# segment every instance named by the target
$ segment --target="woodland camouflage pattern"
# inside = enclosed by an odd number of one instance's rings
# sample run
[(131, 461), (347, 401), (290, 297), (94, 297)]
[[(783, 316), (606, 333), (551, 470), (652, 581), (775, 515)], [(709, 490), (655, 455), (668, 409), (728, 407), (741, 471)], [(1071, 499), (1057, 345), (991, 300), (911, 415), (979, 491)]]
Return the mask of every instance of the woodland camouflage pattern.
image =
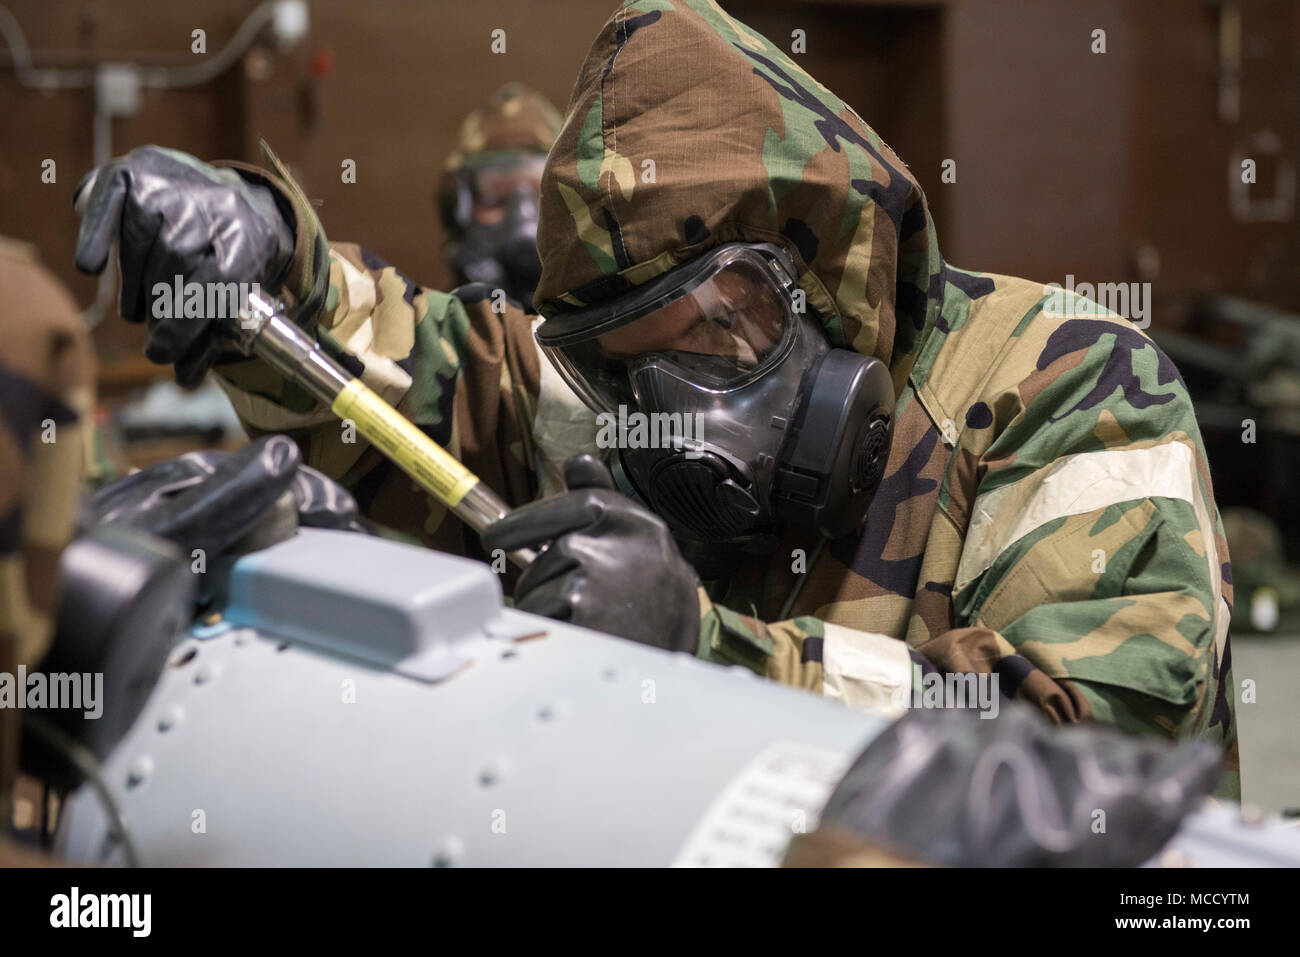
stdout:
[[(590, 49), (544, 177), (540, 250), (544, 268), (536, 303), (545, 316), (615, 296), (718, 244), (736, 240), (780, 242), (794, 258), (807, 299), (835, 345), (878, 357), (891, 368), (898, 399), (890, 462), (862, 534), (823, 545), (792, 536), (775, 560), (754, 562), (703, 599), (701, 656), (746, 665), (775, 680), (822, 692), (825, 643), (871, 632), (904, 641), (915, 660), (944, 672), (995, 673), (1003, 693), (1034, 703), (1056, 722), (1097, 721), (1169, 736), (1203, 736), (1223, 746), (1227, 770), (1219, 793), (1238, 794), (1236, 734), (1227, 630), (1233, 596), (1228, 556), (1192, 405), (1175, 367), (1133, 324), (1070, 295), (1051, 313), (1041, 283), (957, 269), (943, 262), (924, 195), (904, 164), (854, 112), (765, 39), (702, 0), (640, 0), (617, 10)], [(532, 497), (545, 429), (535, 425), (541, 371), (527, 316), (510, 305), (495, 313), (489, 290), (469, 286), (450, 295), (422, 289), (358, 246), (334, 245), (329, 260), (329, 295), (316, 326), (324, 338), (357, 356), (365, 378), (514, 504)], [(474, 552), (478, 543), (373, 450), (340, 442), (338, 424), (262, 369), (247, 363), (223, 368), (238, 411), (255, 429), (293, 429), (311, 464), (342, 480), (371, 516), (439, 547)]]
[[(90, 338), (77, 307), (64, 287), (39, 263), (32, 247), (0, 236), (0, 331), (5, 345), (0, 362), (0, 506), (0, 672), (14, 674), (17, 666), (36, 667), (48, 648), (55, 609), (58, 558), (75, 528), (79, 487), (86, 470), (90, 414), (93, 402), (94, 363)], [(17, 757), (19, 711), (0, 707), (0, 821), (8, 821), (8, 803)]]

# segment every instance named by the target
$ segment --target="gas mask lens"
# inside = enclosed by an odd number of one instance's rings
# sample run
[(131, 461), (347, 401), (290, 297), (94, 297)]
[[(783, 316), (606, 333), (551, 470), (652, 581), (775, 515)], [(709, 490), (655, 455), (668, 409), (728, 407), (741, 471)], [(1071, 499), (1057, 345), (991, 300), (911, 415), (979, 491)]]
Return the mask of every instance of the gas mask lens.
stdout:
[(502, 216), (509, 205), (522, 199), (535, 203), (538, 196), (545, 158), (542, 154), (520, 157), (506, 161), (497, 161), (473, 168), (469, 172), (470, 190), (473, 203), (473, 220), (479, 222), (491, 222)]
[(637, 298), (644, 300), (603, 322), (588, 324), (585, 338), (560, 344), (542, 343), (577, 394), (595, 411), (614, 411), (620, 406), (654, 406), (638, 385), (648, 369), (687, 382), (706, 392), (727, 392), (759, 377), (788, 350), (794, 324), (791, 296), (793, 281), (789, 271), (775, 257), (748, 246), (730, 246), (666, 276), (660, 291), (644, 290)]

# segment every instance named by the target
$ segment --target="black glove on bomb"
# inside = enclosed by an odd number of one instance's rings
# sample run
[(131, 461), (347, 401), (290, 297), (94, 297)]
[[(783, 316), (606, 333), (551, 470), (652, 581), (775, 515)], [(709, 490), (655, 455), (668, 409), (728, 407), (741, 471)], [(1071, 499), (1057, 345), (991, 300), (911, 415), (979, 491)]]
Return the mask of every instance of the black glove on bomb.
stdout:
[(202, 549), (211, 556), (220, 555), (272, 517), (277, 501), (287, 493), (292, 496), (299, 526), (365, 531), (358, 521), (356, 503), (346, 491), (318, 471), (302, 465), (298, 446), (285, 435), (271, 435), (258, 439), (237, 452), (198, 451), (146, 468), (101, 489), (89, 502), (90, 517), (98, 524), (119, 524), (145, 530), (180, 545), (185, 550)]
[(127, 321), (149, 323), (145, 354), (154, 363), (173, 364), (179, 384), (196, 385), (222, 352), (222, 342), (212, 331), (215, 316), (187, 317), (173, 306), (171, 319), (155, 317), (153, 289), (160, 282), (172, 288), (178, 275), (184, 283), (258, 283), (271, 296), (279, 289), (293, 260), (294, 237), (269, 188), (245, 180), (233, 170), (216, 168), (178, 151), (147, 145), (93, 170), (79, 185), (74, 203), (86, 198), (76, 251), (76, 266), (84, 273), (98, 274), (105, 268), (114, 240), (118, 241), (122, 276), (120, 310)]
[[(87, 504), (82, 522), (89, 525), (63, 552), (59, 577), (62, 585), (55, 640), (44, 666), (55, 672), (103, 673), (107, 700), (112, 701), (102, 720), (85, 718), (79, 710), (59, 712), (56, 722), (103, 759), (133, 725), (174, 644), (177, 633), (192, 619), (194, 605), (205, 606), (220, 594), (223, 576), (194, 576), (193, 550), (201, 548), (209, 560), (257, 549), (292, 536), (299, 525), (363, 531), (351, 496), (321, 473), (301, 465), (298, 446), (285, 435), (268, 435), (235, 452), (199, 451), (146, 468), (100, 490)], [(24, 748), (32, 770), (72, 788), (80, 779), (45, 751)]]
[[(888, 847), (904, 848), (930, 863), (966, 867), (1046, 866), (1099, 867), (1137, 866), (1149, 859), (1175, 834), (1182, 819), (1209, 794), (1222, 767), (1218, 749), (1203, 741), (1175, 742), (1126, 734), (1115, 729), (1085, 725), (1057, 728), (1028, 706), (1007, 702), (996, 720), (984, 720), (970, 709), (919, 709), (908, 712), (868, 745), (836, 787), (821, 814), (821, 826), (851, 831)], [(1105, 813), (1105, 832), (1096, 831), (1099, 810)]]
[(591, 455), (579, 455), (564, 463), (567, 493), (521, 507), (484, 529), (480, 537), (487, 550), (548, 546), (519, 578), (514, 597), (518, 609), (598, 630), (665, 649), (695, 653), (699, 638), (698, 578), (678, 550), (664, 522), (614, 490), (613, 480), (605, 466)]

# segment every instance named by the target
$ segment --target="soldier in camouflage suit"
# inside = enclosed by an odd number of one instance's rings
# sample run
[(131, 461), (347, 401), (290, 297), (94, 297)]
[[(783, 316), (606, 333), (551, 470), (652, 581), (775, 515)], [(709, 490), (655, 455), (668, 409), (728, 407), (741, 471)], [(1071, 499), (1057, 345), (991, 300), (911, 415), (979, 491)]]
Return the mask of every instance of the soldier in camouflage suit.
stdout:
[(561, 116), (544, 96), (517, 82), (500, 87), (485, 105), (469, 113), (459, 129), (456, 150), (447, 158), (439, 182), (437, 202), (446, 238), (443, 254), (459, 286), (478, 281), (501, 289), (522, 305), (529, 307), (541, 268), (536, 249), (540, 179), (545, 158), (562, 124)]
[[(798, 285), (832, 345), (876, 357), (889, 366), (897, 401), (889, 464), (860, 533), (823, 543), (793, 528), (774, 559), (756, 560), (699, 593), (698, 654), (856, 705), (887, 706), (925, 670), (997, 675), (1002, 693), (1034, 704), (1056, 723), (1099, 721), (1139, 732), (1209, 738), (1225, 750), (1224, 794), (1238, 792), (1236, 734), (1227, 631), (1232, 595), (1228, 558), (1192, 405), (1175, 368), (1140, 330), (1071, 294), (1050, 296), (1040, 283), (959, 269), (944, 262), (924, 195), (904, 164), (853, 111), (771, 44), (706, 0), (642, 0), (625, 5), (608, 21), (584, 63), (543, 183), (538, 308), (548, 318), (622, 296), (724, 242), (779, 243), (797, 265)], [(359, 246), (326, 242), (308, 203), (268, 152), (269, 174), (245, 168), (241, 176), (274, 189), (297, 243), (285, 288), (298, 304), (299, 320), (330, 347), (353, 355), (364, 378), (515, 505), (534, 499), (542, 473), (559, 458), (549, 439), (564, 432), (567, 453), (580, 446), (581, 420), (565, 401), (549, 403), (529, 319), (512, 308), (496, 310), (489, 290), (475, 285), (446, 294), (422, 288)], [(344, 442), (329, 415), (257, 363), (233, 360), (216, 365), (225, 387), (251, 430), (289, 431), (305, 449), (306, 459), (352, 489), (366, 514), (441, 548), (482, 554), (473, 536), (372, 448)], [(630, 605), (651, 617), (668, 599), (649, 584), (657, 567), (643, 562)], [(646, 158), (656, 163), (653, 182), (640, 176)], [(184, 358), (159, 348), (156, 360)]]

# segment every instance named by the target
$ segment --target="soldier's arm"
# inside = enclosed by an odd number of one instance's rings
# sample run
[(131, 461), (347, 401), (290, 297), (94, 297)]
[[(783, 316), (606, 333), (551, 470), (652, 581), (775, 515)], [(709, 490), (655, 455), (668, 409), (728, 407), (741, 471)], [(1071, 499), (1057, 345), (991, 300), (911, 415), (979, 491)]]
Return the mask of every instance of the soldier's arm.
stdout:
[(995, 668), (1010, 693), (1056, 707), (1061, 721), (1094, 719), (1130, 730), (1171, 736), (1200, 735), (1224, 745), (1231, 766), (1235, 761), (1235, 729), (1227, 632), (1232, 594), (1228, 555), (1192, 403), (1172, 363), (1141, 333), (1121, 318), (1085, 316), (1050, 326), (1046, 339), (1025, 344), (1035, 355), (1028, 376), (1014, 389), (1024, 406), (987, 449), (953, 590), (953, 617), (962, 629), (918, 646), (941, 667), (973, 660)]
[[(1224, 746), (1229, 773), (1237, 767), (1227, 627), (1231, 589), (1226, 550), (1190, 400), (1167, 360), (1149, 343), (1134, 348), (1094, 349), (1041, 400), (1054, 406), (1050, 416), (1030, 406), (983, 456), (993, 464), (979, 483), (953, 594), (953, 628), (906, 649), (914, 663), (941, 673), (996, 674), (1002, 694), (1032, 702), (1057, 723), (1099, 721), (1129, 730), (1171, 736), (1202, 735)], [(707, 603), (702, 617), (701, 656), (746, 665), (777, 680), (844, 698), (871, 701), (906, 683), (901, 649), (889, 656), (885, 638), (805, 618), (768, 624)], [(1224, 794), (1235, 788), (1235, 773), (1224, 778)]]
[(700, 588), (701, 630), (698, 657), (717, 663), (744, 666), (769, 679), (817, 693), (847, 705), (891, 715), (900, 714), (924, 675), (935, 670), (932, 664), (901, 641), (887, 635), (856, 630), (807, 616), (769, 623), (711, 601), (705, 590)]
[(1228, 630), (1232, 592), (1229, 559), (1191, 399), (1171, 362), (1126, 320), (1078, 318), (1056, 327), (1033, 364), (1038, 388), (1017, 387), (1018, 394), (1035, 396), (981, 456), (987, 465), (974, 501), (953, 593), (954, 630), (916, 646), (943, 670), (993, 670), (1006, 692), (1036, 703), (1060, 722), (1093, 720), (1136, 732), (1203, 737), (1225, 748), (1225, 792), (1236, 787), (1236, 734)]
[[(1228, 770), (1220, 794), (1235, 794), (1237, 757), (1226, 619), (1230, 613), (1222, 601), (1215, 558), (1205, 553), (1196, 503), (1160, 495), (1143, 495), (1134, 487), (1134, 499), (1056, 519), (1004, 545), (988, 568), (958, 593), (953, 628), (914, 647), (891, 637), (843, 627), (809, 616), (768, 623), (710, 602), (701, 591), (701, 657), (721, 663), (743, 665), (766, 677), (857, 706), (895, 714), (924, 691), (926, 674), (996, 675), (999, 695), (1031, 702), (1057, 724), (1096, 721), (1136, 732), (1176, 736), (1201, 735), (1223, 746)], [(1168, 451), (1179, 467), (1196, 468), (1194, 455)], [(1014, 516), (993, 513), (994, 523), (1013, 528)], [(1173, 438), (1179, 449), (1192, 448)]]

